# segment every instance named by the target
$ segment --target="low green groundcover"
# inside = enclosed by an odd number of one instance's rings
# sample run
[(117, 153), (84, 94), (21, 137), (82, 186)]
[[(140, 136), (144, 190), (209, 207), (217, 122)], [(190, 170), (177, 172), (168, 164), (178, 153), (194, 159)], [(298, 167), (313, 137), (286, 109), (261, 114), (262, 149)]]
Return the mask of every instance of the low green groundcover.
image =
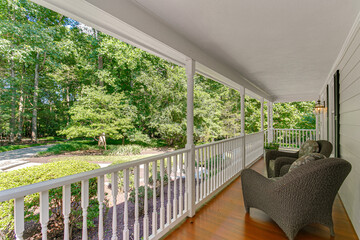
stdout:
[[(13, 171), (0, 173), (0, 191), (13, 188), (45, 181), (96, 169), (99, 168), (99, 164), (90, 163), (83, 161), (59, 161), (36, 166), (35, 166)], [(14, 200), (3, 202), (0, 203), (0, 239), (10, 239), (14, 237)], [(82, 223), (81, 210), (81, 183), (78, 182), (71, 185), (71, 201), (72, 199), (70, 221), (72, 230), (76, 228), (81, 228)], [(50, 223), (55, 221), (58, 223), (63, 223), (62, 210), (62, 187), (49, 190), (50, 216)], [(39, 192), (25, 197), (24, 201), (25, 221), (33, 221), (38, 222), (39, 218)], [(98, 203), (96, 199), (97, 183), (96, 178), (89, 180), (89, 191), (90, 205), (88, 209), (88, 224), (90, 227), (94, 224), (92, 220), (98, 215)], [(60, 235), (61, 234), (62, 228), (61, 226), (56, 228)], [(58, 233), (52, 231), (51, 235), (55, 237)]]

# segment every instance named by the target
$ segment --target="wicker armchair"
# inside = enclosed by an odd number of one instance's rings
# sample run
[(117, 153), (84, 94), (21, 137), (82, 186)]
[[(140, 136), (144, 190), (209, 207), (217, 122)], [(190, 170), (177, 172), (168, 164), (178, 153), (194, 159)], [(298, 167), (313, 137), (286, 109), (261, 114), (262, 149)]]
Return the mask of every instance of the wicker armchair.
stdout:
[[(297, 159), (299, 158), (299, 151), (295, 152), (287, 152), (272, 150), (271, 150), (266, 153), (265, 160), (266, 165), (267, 175), (269, 178), (282, 176), (287, 173), (289, 169), (291, 164)], [(318, 152), (328, 157), (332, 154), (331, 153), (333, 148), (332, 144), (328, 141), (324, 140), (318, 140), (317, 142), (319, 145), (320, 151)], [(274, 161), (274, 163), (273, 170), (270, 166), (270, 161)]]
[(311, 223), (320, 223), (330, 228), (331, 235), (334, 236), (332, 216), (332, 208), (335, 197), (340, 187), (351, 169), (351, 164), (342, 159), (336, 158), (323, 159), (308, 163), (293, 170), (283, 177), (276, 180), (269, 179), (250, 169), (243, 170), (241, 176), (245, 209), (249, 214), (252, 207), (259, 209), (268, 214), (280, 227), (284, 231), (288, 238), (292, 240), (296, 235), (300, 229)]

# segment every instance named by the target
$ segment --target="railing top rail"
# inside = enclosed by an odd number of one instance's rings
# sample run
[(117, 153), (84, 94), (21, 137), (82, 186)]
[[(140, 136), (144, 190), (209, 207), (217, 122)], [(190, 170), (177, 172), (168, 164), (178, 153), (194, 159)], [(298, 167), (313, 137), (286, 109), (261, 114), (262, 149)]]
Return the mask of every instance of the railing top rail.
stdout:
[(263, 134), (264, 132), (265, 131), (261, 131), (253, 133), (249, 134), (244, 135), (246, 136), (250, 136), (254, 135)]
[(295, 130), (300, 131), (298, 130), (305, 131), (316, 131), (316, 129), (290, 129), (276, 128), (272, 129), (275, 130)]
[[(199, 149), (202, 148), (207, 147), (218, 144), (231, 141), (239, 139), (244, 137), (244, 136), (238, 136), (236, 137), (235, 137), (227, 139), (222, 140), (209, 143), (195, 146), (195, 149)], [(259, 134), (263, 134), (264, 132), (265, 131), (260, 131), (258, 132), (245, 135), (246, 138), (246, 136), (250, 136)]]
[(9, 200), (40, 192), (45, 191), (66, 185), (89, 179), (111, 173), (148, 163), (158, 160), (174, 156), (179, 154), (186, 153), (190, 151), (189, 149), (181, 149), (174, 151), (170, 152), (148, 157), (141, 159), (124, 163), (114, 165), (89, 171), (63, 177), (46, 181), (33, 184), (10, 189), (2, 191), (0, 191), (0, 202)]
[(231, 141), (245, 137), (243, 136), (238, 136), (236, 137), (235, 137), (227, 139), (222, 140), (209, 143), (195, 146), (195, 149), (199, 149), (202, 148), (207, 147), (218, 144)]

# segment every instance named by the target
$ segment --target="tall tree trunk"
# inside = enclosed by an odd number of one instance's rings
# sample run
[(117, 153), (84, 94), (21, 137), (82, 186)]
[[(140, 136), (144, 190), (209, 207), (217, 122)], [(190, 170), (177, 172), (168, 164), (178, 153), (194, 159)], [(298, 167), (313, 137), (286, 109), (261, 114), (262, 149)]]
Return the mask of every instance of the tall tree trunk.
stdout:
[(11, 73), (11, 95), (11, 110), (10, 129), (10, 141), (12, 144), (15, 140), (15, 127), (16, 123), (15, 116), (16, 109), (15, 98), (16, 91), (15, 86), (15, 66), (13, 58), (11, 61), (11, 65), (10, 69)]
[[(100, 54), (99, 53), (98, 60), (98, 69), (101, 70), (103, 69), (103, 56)], [(100, 78), (99, 80), (99, 84), (102, 88), (104, 86), (104, 82), (103, 79)]]
[(17, 137), (18, 141), (21, 141), (22, 139), (23, 123), (24, 104), (24, 101), (23, 90), (21, 87), (20, 93), (19, 106), (18, 123), (18, 130)]
[(23, 89), (24, 77), (26, 73), (25, 65), (23, 66), (22, 77), (22, 81), (20, 89), (19, 109), (18, 120), (18, 130), (17, 137), (18, 141), (20, 141), (22, 140), (23, 124), (24, 120), (23, 119), (25, 106), (23, 105), (25, 104), (24, 97)]
[(66, 88), (66, 93), (67, 109), (67, 125), (69, 125), (70, 121), (70, 112), (69, 114), (70, 108), (70, 92), (69, 81)]
[(38, 92), (39, 86), (38, 88), (39, 80), (39, 55), (40, 55), (38, 51), (36, 58), (35, 73), (34, 82), (34, 86), (33, 105), (32, 124), (32, 129), (31, 138), (32, 142), (37, 142), (37, 110), (38, 96)]
[[(99, 52), (98, 57), (98, 70), (102, 70), (103, 68), (103, 57)], [(99, 37), (99, 33), (96, 29), (92, 29), (94, 30), (94, 34), (95, 38), (98, 42), (100, 42)], [(103, 79), (99, 78), (99, 86), (103, 87), (104, 85)]]

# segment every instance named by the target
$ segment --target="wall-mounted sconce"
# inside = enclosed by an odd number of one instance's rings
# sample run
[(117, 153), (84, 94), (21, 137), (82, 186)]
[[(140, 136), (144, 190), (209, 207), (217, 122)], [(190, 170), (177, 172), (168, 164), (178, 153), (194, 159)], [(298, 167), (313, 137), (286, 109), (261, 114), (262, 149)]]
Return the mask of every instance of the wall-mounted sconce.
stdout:
[(325, 102), (323, 102), (323, 105), (320, 100), (321, 99), (319, 99), (316, 104), (315, 107), (315, 114), (320, 114), (325, 108)]

